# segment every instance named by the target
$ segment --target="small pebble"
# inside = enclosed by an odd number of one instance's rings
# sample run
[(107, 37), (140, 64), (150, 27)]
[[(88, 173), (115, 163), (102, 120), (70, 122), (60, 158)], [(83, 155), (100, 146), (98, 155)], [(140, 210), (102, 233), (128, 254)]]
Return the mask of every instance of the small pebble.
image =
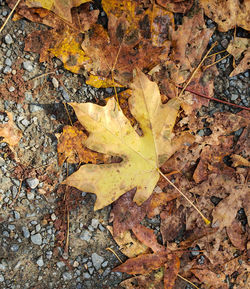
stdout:
[(26, 181), (28, 185), (31, 189), (35, 189), (38, 185), (39, 184), (39, 180), (36, 178), (30, 178), (26, 179)]
[(27, 192), (27, 199), (30, 200), (34, 200), (35, 195), (34, 194), (33, 192)]
[(54, 87), (54, 88), (58, 88), (59, 87), (59, 83), (57, 79), (53, 77), (52, 79), (52, 83)]
[(16, 89), (12, 86), (9, 87), (9, 92), (14, 92), (15, 90)]
[(12, 60), (11, 62), (10, 58), (6, 58), (5, 61), (5, 65), (10, 66), (12, 65)]
[(44, 257), (40, 256), (37, 261), (38, 262), (36, 262), (39, 267), (42, 267), (44, 264), (43, 258)]
[(37, 245), (41, 245), (42, 243), (42, 237), (40, 233), (37, 234), (33, 235), (32, 234), (31, 239), (32, 243)]
[(25, 227), (22, 227), (22, 230), (24, 238), (29, 238), (30, 237), (30, 233), (27, 227), (23, 226)]
[(92, 235), (91, 234), (91, 233), (85, 230), (80, 236), (80, 239), (86, 241), (86, 242), (90, 241)]
[(65, 272), (62, 274), (64, 281), (71, 280), (72, 278), (72, 274), (69, 272)]
[(13, 43), (14, 42), (12, 36), (9, 34), (7, 34), (4, 39), (5, 39), (5, 43), (8, 44), (8, 45)]
[(4, 74), (8, 74), (11, 73), (12, 69), (10, 68), (12, 67), (6, 66), (3, 71)]
[(42, 107), (38, 105), (32, 104), (32, 106), (31, 104), (29, 108), (31, 113), (34, 112), (41, 111), (44, 109)]
[(3, 275), (1, 273), (0, 276), (0, 282), (4, 282), (4, 280), (5, 280)]
[(99, 270), (101, 268), (101, 264), (104, 262), (104, 258), (96, 253), (94, 253), (91, 255), (92, 261), (92, 262), (96, 270)]
[(24, 61), (23, 63), (23, 67), (26, 71), (31, 72), (32, 72), (34, 68), (32, 62), (30, 61)]
[(17, 244), (13, 244), (13, 246), (12, 244), (10, 248), (12, 252), (17, 252), (19, 249), (19, 245)]
[(60, 261), (56, 263), (57, 267), (60, 269), (64, 267), (65, 265), (66, 264), (62, 261)]

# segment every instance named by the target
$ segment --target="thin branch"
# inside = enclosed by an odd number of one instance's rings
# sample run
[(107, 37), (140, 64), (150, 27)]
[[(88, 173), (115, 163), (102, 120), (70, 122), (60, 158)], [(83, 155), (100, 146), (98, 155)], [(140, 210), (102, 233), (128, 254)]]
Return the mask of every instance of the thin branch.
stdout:
[(18, 0), (14, 6), (10, 13), (3, 24), (0, 29), (0, 34), (8, 22), (10, 18), (14, 12), (18, 5), (21, 1), (22, 0)]
[(190, 281), (187, 279), (178, 274), (177, 275), (178, 277), (187, 282), (197, 289), (199, 289), (199, 287), (198, 287)]

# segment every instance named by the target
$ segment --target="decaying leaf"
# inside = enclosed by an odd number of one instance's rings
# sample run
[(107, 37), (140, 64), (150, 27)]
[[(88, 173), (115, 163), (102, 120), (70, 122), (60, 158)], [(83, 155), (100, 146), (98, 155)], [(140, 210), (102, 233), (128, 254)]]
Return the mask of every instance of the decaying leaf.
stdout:
[(91, 1), (89, 0), (67, 0), (63, 1), (57, 0), (45, 0), (47, 1), (41, 0), (26, 0), (25, 3), (26, 3), (28, 7), (44, 8), (52, 11), (56, 14), (67, 21), (72, 22), (71, 8), (79, 6), (82, 4)]
[(17, 146), (19, 142), (22, 137), (22, 133), (16, 126), (14, 121), (13, 120), (13, 116), (11, 112), (6, 112), (7, 115), (9, 119), (7, 123), (5, 124), (0, 124), (0, 137), (4, 139), (1, 140), (1, 142), (5, 142), (9, 144), (9, 146), (13, 148), (13, 147)]
[(250, 30), (250, 20), (249, 16), (250, 8), (250, 2), (247, 0), (200, 0), (200, 4), (204, 9), (207, 16), (213, 20), (218, 24), (218, 31), (225, 32), (237, 26), (241, 27), (246, 30)]
[(227, 277), (223, 274), (219, 274), (219, 275), (207, 269), (201, 269), (203, 270), (197, 269), (192, 269), (191, 271), (199, 280), (207, 285), (212, 286), (212, 288), (214, 288), (227, 289), (228, 287), (226, 283), (224, 282), (226, 278)]
[(247, 234), (248, 233), (244, 232), (244, 229), (242, 225), (238, 220), (234, 220), (230, 226), (228, 226), (226, 230), (229, 238), (233, 245), (237, 248), (241, 250), (244, 250), (246, 246), (247, 240)]
[(122, 253), (130, 258), (133, 258), (139, 255), (144, 254), (147, 252), (148, 252), (148, 247), (141, 242), (128, 230), (122, 233), (118, 236), (114, 236), (113, 232), (113, 228), (111, 226), (107, 226), (107, 228), (111, 234), (118, 245), (119, 247), (119, 249)]
[(61, 135), (59, 136), (57, 149), (58, 155), (58, 162), (60, 167), (66, 159), (68, 163), (91, 163), (95, 164), (99, 163), (103, 163), (108, 160), (108, 157), (102, 154), (92, 151), (85, 147), (85, 142), (87, 138), (87, 133), (73, 126), (65, 126)]
[(232, 166), (234, 167), (243, 166), (250, 167), (250, 162), (246, 159), (239, 155), (235, 154), (233, 154), (232, 156), (231, 154), (231, 159), (233, 162)]
[(157, 0), (157, 3), (162, 6), (166, 8), (168, 10), (177, 13), (185, 13), (191, 8), (193, 4), (193, 0)]
[(95, 210), (102, 208), (113, 202), (127, 191), (137, 187), (137, 191), (134, 198), (135, 202), (140, 205), (149, 198), (159, 178), (158, 168), (173, 154), (174, 150), (171, 144), (172, 134), (172, 130), (175, 122), (179, 107), (179, 103), (175, 98), (163, 105), (157, 85), (149, 80), (142, 72), (138, 71), (136, 77), (131, 85), (133, 92), (129, 100), (130, 111), (139, 123), (144, 136), (139, 136), (132, 127), (119, 108), (114, 99), (109, 100), (106, 106), (102, 107), (91, 103), (81, 104), (71, 104), (74, 109), (79, 120), (89, 133), (89, 136), (85, 143), (88, 148), (98, 152), (121, 157), (123, 159), (121, 163), (97, 165), (87, 165), (83, 166), (76, 172), (67, 178), (64, 183), (75, 187), (83, 191), (92, 192), (98, 196), (95, 205)]

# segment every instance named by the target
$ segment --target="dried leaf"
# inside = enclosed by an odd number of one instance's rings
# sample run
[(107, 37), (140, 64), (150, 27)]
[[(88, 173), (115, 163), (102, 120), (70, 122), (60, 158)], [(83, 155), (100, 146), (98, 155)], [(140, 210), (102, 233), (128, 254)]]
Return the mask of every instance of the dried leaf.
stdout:
[(135, 258), (129, 259), (124, 263), (120, 265), (112, 270), (114, 272), (124, 272), (130, 274), (147, 274), (161, 267), (167, 262), (168, 258), (168, 253), (164, 252), (160, 252), (153, 254), (147, 254), (141, 255)]
[(218, 31), (225, 32), (237, 26), (241, 27), (246, 30), (250, 30), (250, 20), (249, 16), (250, 8), (250, 2), (247, 0), (200, 0), (200, 4), (204, 9), (206, 15), (218, 24)]
[(56, 0), (45, 0), (47, 1), (39, 0), (26, 0), (25, 3), (26, 3), (28, 7), (39, 8), (44, 8), (53, 12), (62, 18), (69, 22), (72, 22), (71, 8), (79, 6), (82, 4), (91, 1), (89, 0), (68, 0), (64, 1)]
[(201, 269), (203, 270), (195, 269), (191, 269), (191, 272), (202, 282), (213, 287), (216, 286), (215, 288), (222, 289), (227, 289), (228, 287), (226, 283), (223, 281), (227, 278), (226, 277), (223, 273), (221, 273), (219, 275), (207, 269)]
[(168, 261), (164, 266), (164, 288), (167, 289), (172, 289), (175, 283), (176, 278), (179, 271), (180, 265), (180, 260), (178, 256), (173, 254), (174, 255), (169, 255), (168, 260)]
[(7, 115), (9, 119), (7, 123), (5, 124), (0, 124), (0, 137), (4, 138), (0, 141), (3, 142), (5, 142), (9, 144), (10, 147), (14, 147), (18, 145), (19, 142), (22, 137), (22, 133), (16, 126), (14, 121), (13, 120), (13, 116), (11, 112), (6, 112)]
[(135, 289), (135, 283), (137, 287), (141, 289), (163, 289), (163, 270), (162, 268), (160, 269), (152, 272), (147, 275), (142, 275), (130, 278), (125, 280), (120, 283), (120, 287), (121, 286), (127, 289)]
[(58, 140), (57, 150), (58, 154), (58, 163), (60, 167), (66, 159), (68, 163), (91, 163), (95, 164), (99, 163), (103, 163), (107, 161), (108, 157), (102, 154), (92, 151), (85, 147), (85, 142), (87, 138), (87, 133), (73, 126), (64, 126), (63, 131)]
[(157, 0), (157, 3), (162, 6), (166, 8), (169, 11), (177, 13), (185, 13), (191, 8), (193, 4), (193, 0)]
[(232, 156), (231, 154), (231, 159), (233, 162), (232, 166), (234, 167), (243, 166), (249, 167), (250, 166), (250, 162), (246, 159), (239, 155), (235, 154), (233, 154)]
[(235, 247), (241, 250), (244, 250), (246, 246), (247, 239), (247, 235), (244, 231), (242, 226), (240, 222), (236, 220), (234, 220), (231, 225), (226, 228), (227, 233), (230, 240)]
[(126, 231), (122, 233), (118, 236), (114, 236), (113, 232), (113, 228), (111, 226), (107, 226), (107, 228), (113, 237), (116, 242), (119, 246), (119, 249), (122, 253), (130, 258), (133, 258), (141, 254), (143, 254), (147, 252), (148, 251), (148, 247), (139, 241), (132, 235), (130, 231)]
[(83, 191), (92, 192), (97, 195), (95, 210), (106, 206), (114, 201), (127, 191), (137, 187), (137, 191), (134, 198), (135, 202), (140, 205), (149, 198), (159, 178), (159, 174), (157, 168), (169, 158), (175, 149), (171, 146), (172, 131), (179, 108), (179, 103), (174, 99), (170, 100), (167, 104), (161, 104), (161, 98), (157, 85), (149, 80), (143, 73), (138, 71), (137, 75), (132, 84), (133, 93), (129, 100), (130, 110), (139, 123), (144, 135), (140, 137), (134, 130), (117, 105), (114, 99), (109, 100), (106, 106), (102, 107), (91, 103), (81, 104), (71, 104), (75, 111), (79, 120), (89, 133), (89, 136), (85, 143), (88, 148), (106, 154), (122, 157), (122, 163), (106, 164), (100, 166), (94, 165), (87, 165), (83, 166), (76, 172), (67, 178), (64, 183), (75, 187)]

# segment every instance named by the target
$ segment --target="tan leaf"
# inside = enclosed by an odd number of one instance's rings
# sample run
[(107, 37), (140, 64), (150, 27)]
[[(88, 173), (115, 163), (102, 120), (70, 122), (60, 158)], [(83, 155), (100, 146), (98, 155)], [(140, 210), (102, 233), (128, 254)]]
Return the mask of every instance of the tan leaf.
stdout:
[(225, 32), (235, 27), (235, 26), (239, 26), (246, 30), (250, 30), (250, 20), (249, 16), (250, 8), (250, 2), (247, 0), (240, 1), (242, 0), (200, 0), (200, 4), (204, 9), (206, 15), (218, 24), (218, 28), (220, 32)]
[(10, 148), (11, 147), (17, 146), (19, 142), (22, 137), (22, 133), (16, 126), (14, 121), (13, 120), (13, 116), (11, 112), (6, 112), (7, 115), (9, 119), (7, 123), (5, 124), (0, 124), (0, 137), (4, 137), (3, 138), (1, 141), (1, 142), (5, 142), (9, 144)]
[(133, 92), (129, 100), (130, 111), (139, 123), (143, 133), (143, 137), (137, 134), (119, 108), (114, 99), (109, 100), (106, 106), (102, 107), (91, 103), (81, 104), (72, 103), (72, 105), (80, 122), (89, 131), (89, 136), (85, 144), (89, 149), (110, 155), (121, 157), (123, 160), (119, 163), (99, 165), (84, 165), (76, 172), (67, 178), (64, 183), (75, 187), (83, 191), (96, 193), (97, 197), (95, 209), (103, 208), (117, 199), (127, 191), (137, 187), (137, 191), (133, 200), (139, 205), (149, 198), (159, 178), (158, 168), (172, 155), (175, 149), (171, 145), (172, 131), (175, 122), (179, 107), (179, 103), (174, 99), (163, 105), (161, 102), (161, 97), (157, 85), (149, 80), (142, 72), (138, 71), (136, 77), (131, 85)]

